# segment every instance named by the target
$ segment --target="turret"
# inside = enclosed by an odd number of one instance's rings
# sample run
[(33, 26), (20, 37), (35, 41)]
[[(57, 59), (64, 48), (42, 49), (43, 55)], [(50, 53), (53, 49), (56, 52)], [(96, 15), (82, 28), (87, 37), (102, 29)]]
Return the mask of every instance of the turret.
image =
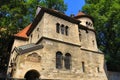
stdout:
[(86, 13), (80, 12), (77, 14), (78, 15), (74, 17), (82, 22), (79, 24), (79, 36), (81, 43), (81, 48), (95, 51), (99, 51), (98, 50), (96, 42), (96, 38), (95, 31), (93, 25), (94, 21), (92, 17), (88, 15), (84, 14)]

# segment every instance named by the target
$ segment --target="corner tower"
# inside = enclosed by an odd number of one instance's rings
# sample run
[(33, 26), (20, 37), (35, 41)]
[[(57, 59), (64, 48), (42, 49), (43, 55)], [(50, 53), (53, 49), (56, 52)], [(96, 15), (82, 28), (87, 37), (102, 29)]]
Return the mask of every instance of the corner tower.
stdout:
[(93, 26), (94, 22), (93, 18), (91, 16), (84, 14), (86, 13), (81, 12), (80, 11), (76, 17), (75, 15), (75, 18), (81, 21), (81, 22), (78, 27), (79, 27), (79, 38), (81, 42), (81, 48), (90, 50), (94, 51), (98, 51), (96, 40), (96, 33)]
[(81, 43), (81, 49), (80, 47), (82, 57), (80, 57), (84, 66), (84, 68), (85, 74), (89, 76), (90, 77), (92, 77), (88, 79), (90, 80), (107, 80), (106, 71), (104, 59), (104, 54), (98, 49), (97, 44), (96, 37), (96, 33), (94, 29), (94, 25), (93, 27), (94, 22), (93, 18), (91, 16), (87, 15), (84, 13), (83, 12), (79, 12), (77, 16), (73, 17), (76, 19), (80, 21), (81, 23), (78, 25), (79, 39)]

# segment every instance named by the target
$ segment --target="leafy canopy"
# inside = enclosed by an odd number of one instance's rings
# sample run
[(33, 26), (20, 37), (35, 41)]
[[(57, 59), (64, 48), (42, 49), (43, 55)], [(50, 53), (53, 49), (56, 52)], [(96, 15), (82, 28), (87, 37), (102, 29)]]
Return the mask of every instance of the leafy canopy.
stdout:
[(1, 65), (0, 66), (0, 70), (7, 69), (2, 67), (7, 67), (5, 66), (7, 63), (8, 58), (9, 60), (9, 55), (8, 51), (10, 51), (13, 40), (13, 36), (12, 38), (11, 36), (16, 33), (20, 30), (22, 29), (27, 25), (33, 21), (37, 6), (39, 5), (45, 7), (55, 9), (61, 12), (62, 12), (66, 11), (67, 7), (67, 6), (64, 2), (64, 0), (0, 0), (0, 61)]
[(64, 0), (41, 0), (40, 3), (40, 5), (47, 8), (54, 9), (60, 11), (64, 13), (67, 9), (67, 6), (64, 2)]
[(88, 14), (89, 14), (93, 17), (95, 21), (94, 26), (96, 28), (97, 34), (97, 39), (99, 47), (105, 54), (107, 56), (105, 56), (107, 61), (107, 65), (109, 70), (115, 70), (120, 71), (120, 43), (120, 20), (119, 22), (120, 18), (120, 13), (119, 15), (120, 7), (120, 0), (85, 0), (86, 3), (84, 7), (83, 6), (83, 11)]

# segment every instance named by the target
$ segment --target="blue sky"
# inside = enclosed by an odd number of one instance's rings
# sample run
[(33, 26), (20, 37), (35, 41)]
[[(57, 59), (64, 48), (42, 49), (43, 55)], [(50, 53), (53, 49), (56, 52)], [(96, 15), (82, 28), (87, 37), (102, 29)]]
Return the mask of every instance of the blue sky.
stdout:
[(75, 14), (75, 16), (78, 12), (78, 11), (82, 9), (82, 6), (84, 6), (85, 2), (84, 0), (64, 0), (64, 1), (68, 6), (68, 8), (66, 12), (65, 11), (66, 15), (70, 16), (70, 14)]

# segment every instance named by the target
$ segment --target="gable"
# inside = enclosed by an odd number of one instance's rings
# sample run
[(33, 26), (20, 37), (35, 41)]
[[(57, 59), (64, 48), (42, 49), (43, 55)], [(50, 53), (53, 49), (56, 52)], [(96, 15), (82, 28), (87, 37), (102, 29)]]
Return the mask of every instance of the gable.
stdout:
[(47, 13), (51, 15), (62, 19), (72, 23), (79, 24), (80, 22), (80, 21), (74, 18), (67, 16), (64, 14), (55, 10), (45, 8), (41, 7), (38, 8), (40, 8), (38, 12), (37, 10), (37, 14), (33, 22), (34, 23), (32, 23), (27, 26), (22, 30), (18, 33), (14, 35), (15, 37), (21, 39), (26, 40), (30, 39), (28, 37), (31, 33), (36, 27), (43, 17), (44, 14)]
[(64, 14), (55, 10), (45, 8), (41, 7), (39, 8), (41, 8), (38, 14), (34, 20), (33, 23), (27, 33), (28, 37), (30, 34), (35, 28), (39, 22), (42, 18), (44, 14), (44, 13), (48, 13), (49, 14), (63, 19), (72, 23), (79, 24), (80, 22), (80, 21), (71, 17), (67, 16)]

